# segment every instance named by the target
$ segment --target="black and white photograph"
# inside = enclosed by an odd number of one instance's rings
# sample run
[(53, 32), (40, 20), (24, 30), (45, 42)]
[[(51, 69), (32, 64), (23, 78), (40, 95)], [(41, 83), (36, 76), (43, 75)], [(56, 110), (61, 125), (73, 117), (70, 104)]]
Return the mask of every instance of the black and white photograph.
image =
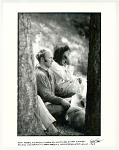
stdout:
[(100, 127), (101, 119), (101, 13), (18, 13), (18, 119), (17, 121), (18, 125), (17, 132), (18, 136), (23, 135), (30, 135), (71, 136), (90, 135), (97, 136), (101, 136), (101, 125)]
[(55, 2), (36, 0), (28, 2), (28, 0), (19, 1), (9, 0), (3, 0), (0, 4), (0, 21), (3, 23), (0, 23), (1, 36), (0, 45), (2, 51), (0, 51), (1, 71), (0, 75), (1, 79), (1, 97), (0, 114), (1, 118), (0, 129), (0, 150), (9, 149), (30, 149), (28, 150), (37, 149), (35, 150), (44, 149), (61, 149), (65, 150), (70, 149), (90, 150), (94, 149), (102, 150), (104, 149), (117, 150), (119, 146), (118, 141), (119, 137), (118, 120), (118, 108), (119, 104), (117, 99), (118, 95), (118, 72), (116, 71), (119, 62), (118, 58), (118, 43), (119, 9), (117, 9), (119, 6), (117, 2), (101, 2), (97, 0), (94, 2), (77, 2), (76, 0), (67, 2), (63, 0)]

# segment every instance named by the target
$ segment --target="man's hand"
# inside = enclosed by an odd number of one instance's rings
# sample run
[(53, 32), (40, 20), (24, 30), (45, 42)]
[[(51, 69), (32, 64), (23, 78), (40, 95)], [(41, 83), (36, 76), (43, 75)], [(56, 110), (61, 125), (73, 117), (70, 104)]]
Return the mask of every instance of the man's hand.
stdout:
[(67, 110), (70, 106), (70, 104), (67, 100), (63, 99), (61, 102), (61, 103), (65, 110)]

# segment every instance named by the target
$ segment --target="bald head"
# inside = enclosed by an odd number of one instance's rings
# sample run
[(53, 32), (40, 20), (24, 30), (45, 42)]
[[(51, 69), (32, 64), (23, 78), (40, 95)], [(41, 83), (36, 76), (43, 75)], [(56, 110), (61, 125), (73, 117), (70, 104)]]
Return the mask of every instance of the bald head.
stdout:
[(45, 59), (46, 58), (50, 56), (54, 57), (53, 56), (53, 54), (51, 50), (45, 50), (44, 57), (45, 55)]

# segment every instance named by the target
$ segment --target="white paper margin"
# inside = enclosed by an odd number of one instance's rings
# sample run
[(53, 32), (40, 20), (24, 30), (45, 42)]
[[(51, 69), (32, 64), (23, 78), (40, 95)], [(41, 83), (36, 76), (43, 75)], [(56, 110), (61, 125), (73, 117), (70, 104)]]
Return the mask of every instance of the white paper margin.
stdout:
[[(2, 64), (2, 120), (2, 140), (1, 142), (3, 147), (13, 148), (18, 148), (17, 143), (24, 141), (28, 142), (33, 141), (37, 142), (42, 141), (65, 141), (63, 140), (69, 141), (73, 140), (75, 141), (80, 140), (84, 140), (88, 142), (92, 139), (100, 139), (104, 141), (95, 145), (94, 147), (90, 146), (62, 146), (58, 147), (58, 146), (53, 147), (53, 146), (20, 147), (20, 148), (31, 149), (48, 149), (46, 148), (55, 149), (60, 149), (58, 148), (67, 149), (75, 149), (79, 148), (83, 149), (86, 148), (90, 149), (101, 148), (101, 149), (105, 147), (112, 148), (116, 146), (116, 95), (115, 91), (116, 79), (116, 58), (115, 54), (116, 46), (116, 3), (92, 3), (87, 3), (4, 3), (2, 9), (3, 14), (2, 15), (2, 50), (1, 54)], [(18, 35), (17, 37), (18, 19), (18, 12), (101, 12), (101, 132), (101, 136), (59, 136), (55, 137), (39, 136), (26, 137), (22, 136), (23, 137), (17, 137), (17, 54), (18, 48), (17, 41)]]

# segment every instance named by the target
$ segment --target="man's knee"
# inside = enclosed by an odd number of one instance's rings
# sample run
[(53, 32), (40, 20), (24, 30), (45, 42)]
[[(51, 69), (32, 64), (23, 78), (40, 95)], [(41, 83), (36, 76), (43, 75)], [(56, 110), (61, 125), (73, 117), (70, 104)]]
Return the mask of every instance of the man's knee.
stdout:
[(60, 116), (64, 114), (65, 112), (64, 108), (60, 105), (48, 104), (46, 106), (50, 113), (54, 116)]

